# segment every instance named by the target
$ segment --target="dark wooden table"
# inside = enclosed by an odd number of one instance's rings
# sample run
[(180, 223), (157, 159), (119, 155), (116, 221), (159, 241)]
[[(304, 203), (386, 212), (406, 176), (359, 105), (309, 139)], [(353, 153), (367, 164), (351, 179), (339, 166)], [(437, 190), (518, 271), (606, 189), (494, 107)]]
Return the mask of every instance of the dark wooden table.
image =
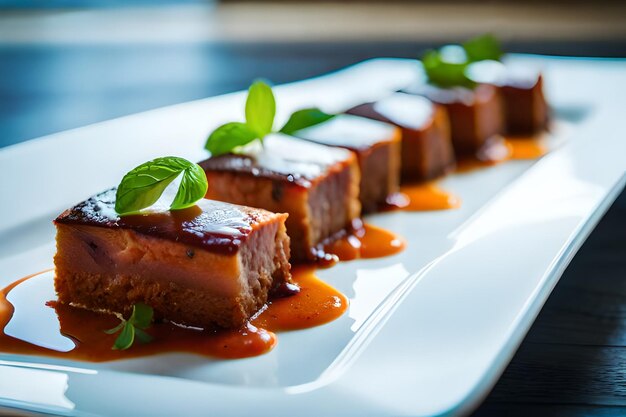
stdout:
[[(379, 43), (359, 43), (240, 44), (234, 43), (151, 45), (34, 45), (0, 46), (0, 147), (16, 143), (43, 135), (153, 108), (245, 88), (253, 78), (262, 77), (280, 83), (301, 79), (339, 68), (369, 57), (388, 56), (413, 57), (431, 44), (411, 42)], [(476, 412), (474, 416), (626, 416), (626, 376), (626, 193), (623, 193), (583, 247), (563, 276), (511, 363), (492, 392)], [(564, 43), (552, 42), (507, 44), (508, 49), (514, 51), (591, 56), (620, 56), (626, 53), (626, 41), (617, 39), (613, 42)]]

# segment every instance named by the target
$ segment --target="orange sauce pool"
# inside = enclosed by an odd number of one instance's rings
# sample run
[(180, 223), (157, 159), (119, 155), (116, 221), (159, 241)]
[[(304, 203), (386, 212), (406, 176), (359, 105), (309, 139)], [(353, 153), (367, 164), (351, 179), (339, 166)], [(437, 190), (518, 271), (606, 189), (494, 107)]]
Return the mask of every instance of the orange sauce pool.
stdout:
[(382, 210), (427, 211), (455, 209), (461, 207), (461, 201), (459, 197), (441, 188), (434, 182), (419, 183), (402, 185), (400, 192), (392, 195), (387, 200), (387, 204)]
[(405, 240), (397, 234), (379, 227), (367, 224), (361, 226), (356, 228), (350, 233), (324, 246), (323, 253), (334, 255), (341, 261), (359, 259), (364, 259), (379, 258), (394, 255), (404, 250), (406, 246)]
[(513, 149), (509, 142), (505, 139), (501, 138), (480, 150), (476, 156), (466, 156), (458, 159), (457, 162), (456, 172), (462, 173), (472, 171), (478, 169), (496, 165), (506, 161), (510, 160), (513, 154)]
[(153, 338), (152, 342), (145, 344), (136, 341), (131, 348), (121, 351), (111, 349), (118, 334), (110, 335), (103, 332), (114, 327), (120, 322), (114, 315), (90, 311), (50, 301), (40, 308), (54, 308), (59, 319), (60, 333), (69, 338), (76, 344), (70, 352), (62, 352), (42, 347), (7, 335), (4, 331), (14, 313), (14, 306), (6, 299), (9, 292), (27, 279), (43, 279), (44, 273), (30, 276), (15, 282), (0, 292), (0, 351), (8, 353), (49, 356), (77, 360), (99, 362), (175, 352), (186, 352), (210, 357), (228, 359), (251, 357), (269, 352), (277, 343), (277, 336), (272, 330), (289, 330), (309, 328), (329, 322), (341, 316), (347, 310), (348, 300), (343, 294), (317, 278), (312, 267), (294, 268), (293, 281), (301, 287), (301, 291), (293, 296), (273, 300), (249, 323), (240, 329), (213, 331), (184, 327), (165, 322), (154, 323), (146, 330)]
[(549, 148), (547, 142), (540, 134), (536, 136), (524, 137), (507, 137), (506, 140), (512, 150), (512, 154), (511, 159), (518, 160), (530, 160), (540, 158), (549, 152)]
[(503, 141), (488, 148), (486, 152), (478, 157), (469, 157), (458, 159), (456, 172), (466, 172), (481, 168), (492, 166), (508, 160), (528, 160), (537, 159), (543, 156), (549, 152), (549, 147), (545, 137), (546, 133), (542, 132), (535, 135), (529, 136), (507, 136)]
[(285, 297), (272, 300), (267, 305), (266, 309), (252, 319), (251, 323), (255, 326), (273, 331), (295, 330), (312, 327), (327, 323), (336, 319), (347, 309), (348, 303), (347, 298), (329, 285), (318, 279), (315, 275), (315, 266), (298, 266), (292, 272), (301, 291), (295, 296)]
[[(456, 172), (465, 172), (498, 164), (510, 160), (530, 160), (539, 158), (548, 153), (549, 149), (544, 132), (536, 135), (524, 137), (507, 137), (487, 148), (479, 157), (461, 158), (457, 164)], [(455, 209), (461, 206), (460, 198), (449, 192), (440, 188), (435, 182), (428, 182), (402, 185), (400, 192), (389, 196), (387, 203), (381, 210), (429, 211)]]

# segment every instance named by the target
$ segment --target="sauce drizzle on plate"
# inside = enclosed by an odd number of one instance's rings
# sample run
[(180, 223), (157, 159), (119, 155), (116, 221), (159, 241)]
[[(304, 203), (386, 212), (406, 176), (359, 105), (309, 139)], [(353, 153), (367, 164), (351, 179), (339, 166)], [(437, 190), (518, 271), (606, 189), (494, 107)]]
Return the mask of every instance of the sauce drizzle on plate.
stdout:
[(237, 330), (205, 330), (180, 326), (167, 322), (154, 323), (147, 331), (153, 338), (152, 342), (145, 344), (136, 341), (130, 349), (122, 351), (111, 349), (117, 335), (104, 334), (104, 330), (111, 329), (120, 322), (113, 314), (95, 312), (51, 301), (40, 305), (41, 309), (54, 309), (60, 325), (59, 333), (71, 339), (76, 346), (67, 352), (51, 349), (7, 335), (4, 331), (15, 312), (15, 308), (7, 299), (8, 294), (22, 283), (32, 279), (53, 279), (53, 271), (46, 271), (18, 280), (0, 292), (0, 352), (31, 355), (42, 355), (75, 360), (98, 362), (176, 352), (186, 352), (216, 358), (229, 359), (251, 357), (269, 352), (277, 344), (277, 335), (270, 330), (289, 330), (309, 328), (335, 320), (347, 310), (348, 301), (344, 295), (315, 276), (313, 267), (294, 268), (293, 281), (301, 287), (301, 291), (292, 296), (271, 300), (252, 322)]

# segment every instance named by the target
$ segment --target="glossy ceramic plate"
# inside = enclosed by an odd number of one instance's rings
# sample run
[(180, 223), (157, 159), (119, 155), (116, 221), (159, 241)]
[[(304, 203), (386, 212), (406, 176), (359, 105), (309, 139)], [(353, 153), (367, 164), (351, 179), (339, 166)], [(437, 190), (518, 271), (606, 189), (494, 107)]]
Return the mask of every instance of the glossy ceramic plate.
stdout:
[[(569, 129), (557, 131), (553, 145), (561, 145), (539, 161), (514, 161), (445, 178), (440, 184), (463, 199), (461, 209), (432, 212), (391, 212), (367, 217), (367, 221), (398, 232), (408, 240), (407, 249), (399, 255), (380, 259), (343, 262), (318, 274), (349, 297), (351, 306), (344, 316), (330, 324), (306, 330), (280, 333), (278, 346), (266, 356), (237, 360), (214, 360), (182, 353), (98, 364), (0, 353), (0, 405), (66, 415), (92, 416), (155, 415), (252, 415), (369, 416), (462, 414), (477, 405), (504, 369), (565, 267), (622, 187), (626, 160), (626, 140), (623, 125), (626, 91), (626, 64), (622, 61), (582, 60), (513, 56), (522, 65), (541, 66), (545, 72), (547, 93), (559, 119), (569, 124)], [(209, 130), (223, 122), (242, 117), (244, 94), (237, 93), (156, 110), (35, 140), (0, 150), (0, 189), (4, 199), (0, 207), (0, 286), (52, 266), (54, 231), (51, 220), (65, 208), (116, 183), (130, 168), (153, 157), (171, 154), (198, 161), (206, 156), (202, 147)], [(379, 97), (412, 81), (418, 71), (413, 60), (372, 60), (327, 76), (278, 87), (279, 119), (298, 107), (316, 105), (332, 112)], [(14, 293), (12, 303), (44, 301), (54, 298), (51, 273)], [(27, 340), (40, 340), (46, 318), (24, 315), (13, 317), (10, 332)], [(63, 349), (63, 340), (51, 338), (52, 347)]]

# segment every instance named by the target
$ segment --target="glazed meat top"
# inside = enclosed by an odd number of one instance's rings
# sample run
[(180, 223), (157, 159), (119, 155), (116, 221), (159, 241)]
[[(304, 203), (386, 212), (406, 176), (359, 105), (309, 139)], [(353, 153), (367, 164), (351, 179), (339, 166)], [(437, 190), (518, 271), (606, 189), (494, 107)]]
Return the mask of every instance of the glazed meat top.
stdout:
[(209, 251), (226, 254), (235, 254), (247, 237), (262, 225), (270, 222), (284, 220), (286, 215), (275, 214), (265, 210), (241, 206), (212, 200), (202, 199), (194, 206), (181, 210), (169, 211), (166, 206), (159, 206), (159, 203), (142, 213), (120, 217), (114, 210), (116, 188), (98, 194), (62, 213), (54, 222), (60, 224), (93, 226), (117, 229), (129, 229), (141, 234), (200, 247)]
[(435, 112), (435, 105), (429, 100), (422, 96), (403, 93), (395, 93), (376, 102), (363, 104), (348, 110), (348, 113), (386, 122), (408, 129), (418, 130), (422, 130), (428, 126), (431, 122)]
[(274, 134), (265, 138), (263, 147), (255, 151), (244, 154), (228, 154), (210, 158), (200, 163), (204, 171), (226, 171), (233, 172), (290, 183), (307, 188), (326, 176), (329, 172), (342, 169), (353, 161), (355, 157), (351, 152), (345, 149), (331, 147), (306, 141), (280, 134)]
[(391, 141), (398, 137), (395, 127), (389, 124), (378, 121), (356, 116), (346, 115), (340, 115), (322, 124), (298, 131), (295, 135), (304, 139), (332, 146), (340, 146), (351, 150), (358, 151), (366, 150), (379, 143), (383, 143)]
[(531, 66), (515, 65), (509, 65), (493, 61), (482, 61), (469, 65), (468, 70), (470, 78), (477, 82), (495, 85), (501, 87), (508, 87), (529, 90), (535, 88), (540, 83), (541, 73), (538, 69)]
[(496, 87), (489, 84), (478, 84), (473, 90), (463, 87), (442, 88), (426, 83), (419, 83), (404, 90), (407, 93), (423, 96), (436, 103), (447, 105), (452, 104), (462, 104), (466, 106), (473, 106), (478, 102), (490, 100), (496, 93)]

